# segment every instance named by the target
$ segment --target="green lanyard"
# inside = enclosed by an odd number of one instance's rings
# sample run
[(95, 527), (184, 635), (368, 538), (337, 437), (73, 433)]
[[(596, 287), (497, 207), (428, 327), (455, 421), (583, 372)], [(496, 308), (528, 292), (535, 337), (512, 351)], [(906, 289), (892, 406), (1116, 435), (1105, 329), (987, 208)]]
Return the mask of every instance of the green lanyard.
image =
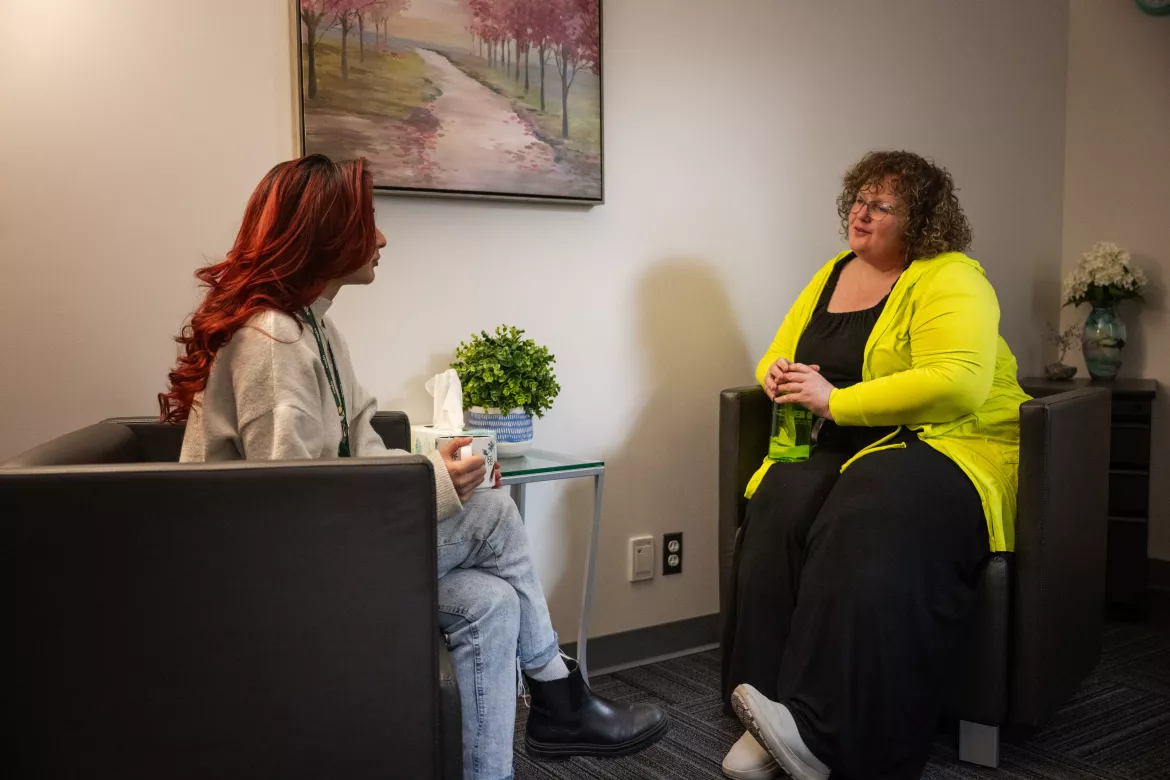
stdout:
[(337, 368), (337, 363), (330, 344), (323, 336), (314, 314), (310, 308), (306, 307), (303, 311), (303, 316), (313, 333), (341, 422), (341, 439), (338, 449), (338, 457), (350, 457), (349, 425), (341, 380)]

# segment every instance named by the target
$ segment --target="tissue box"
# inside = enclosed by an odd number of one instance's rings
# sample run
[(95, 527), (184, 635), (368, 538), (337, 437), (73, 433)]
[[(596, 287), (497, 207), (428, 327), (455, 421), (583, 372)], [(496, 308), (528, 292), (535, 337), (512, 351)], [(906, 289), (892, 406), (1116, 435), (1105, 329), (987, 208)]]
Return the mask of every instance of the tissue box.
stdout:
[(411, 425), (411, 435), (414, 454), (427, 455), (441, 446), (450, 439), (472, 437), (472, 444), (462, 448), (459, 453), (461, 458), (477, 455), (484, 457), (486, 470), (484, 481), (477, 489), (486, 489), (494, 487), (492, 476), (497, 457), (497, 444), (495, 431), (476, 429), (463, 431), (438, 428), (432, 425)]

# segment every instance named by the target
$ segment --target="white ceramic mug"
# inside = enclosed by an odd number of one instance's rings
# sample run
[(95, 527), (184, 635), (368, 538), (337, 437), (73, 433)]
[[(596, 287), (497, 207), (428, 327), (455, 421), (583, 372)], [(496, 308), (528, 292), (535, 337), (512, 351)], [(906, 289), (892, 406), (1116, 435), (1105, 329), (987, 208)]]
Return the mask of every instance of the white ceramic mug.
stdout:
[(441, 436), (436, 438), (436, 446), (441, 446), (442, 442), (456, 438), (472, 438), (472, 443), (461, 448), (458, 452), (459, 459), (480, 455), (484, 458), (486, 471), (484, 481), (475, 489), (479, 490), (493, 488), (495, 484), (493, 476), (494, 468), (497, 458), (497, 444), (494, 432), (482, 431), (473, 431), (457, 435)]

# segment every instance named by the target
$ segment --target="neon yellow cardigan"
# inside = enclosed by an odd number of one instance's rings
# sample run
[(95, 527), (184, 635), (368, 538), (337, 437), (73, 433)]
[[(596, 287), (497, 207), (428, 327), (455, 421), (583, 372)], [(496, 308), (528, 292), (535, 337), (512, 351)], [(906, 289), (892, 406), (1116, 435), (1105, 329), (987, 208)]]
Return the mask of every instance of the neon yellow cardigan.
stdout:
[[(913, 261), (894, 286), (865, 346), (862, 383), (832, 392), (829, 404), (833, 418), (841, 426), (901, 426), (917, 431), (920, 439), (949, 457), (969, 476), (981, 496), (992, 551), (1013, 550), (1018, 473), (1019, 405), (1029, 398), (1017, 384), (1017, 362), (998, 331), (1000, 315), (997, 298), (980, 265), (959, 252)], [(780, 356), (793, 360), (797, 346), (835, 264), (849, 253), (843, 251), (821, 269), (788, 311), (770, 347), (756, 368), (756, 378), (762, 385), (768, 368)], [(891, 435), (862, 450), (842, 467), (842, 471), (858, 458), (889, 447)], [(772, 462), (767, 458), (749, 483), (746, 495), (750, 498)]]

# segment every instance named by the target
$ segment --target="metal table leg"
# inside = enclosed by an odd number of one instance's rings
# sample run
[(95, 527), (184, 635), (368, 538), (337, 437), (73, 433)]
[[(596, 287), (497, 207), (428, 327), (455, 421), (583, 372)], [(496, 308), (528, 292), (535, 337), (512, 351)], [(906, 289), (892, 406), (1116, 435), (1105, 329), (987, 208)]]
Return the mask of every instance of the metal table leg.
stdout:
[(526, 482), (516, 482), (509, 485), (512, 497), (523, 521), (525, 513), (525, 493), (527, 481), (543, 481), (576, 477), (593, 476), (595, 480), (594, 513), (584, 575), (584, 584), (577, 639), (577, 660), (584, 680), (588, 683), (587, 652), (587, 642), (589, 630), (589, 620), (595, 583), (596, 559), (599, 543), (599, 532), (602, 507), (604, 482), (604, 467), (568, 473), (564, 472), (527, 478)]
[(584, 576), (584, 585), (577, 642), (577, 659), (583, 679), (588, 683), (587, 657), (587, 645), (589, 618), (594, 587), (596, 559), (598, 544), (600, 516), (601, 517), (604, 480), (604, 468), (595, 475), (595, 491), (593, 520)]
[(510, 486), (511, 494), (512, 498), (518, 509), (520, 515), (523, 521), (525, 514), (525, 493), (526, 483), (518, 483)]

